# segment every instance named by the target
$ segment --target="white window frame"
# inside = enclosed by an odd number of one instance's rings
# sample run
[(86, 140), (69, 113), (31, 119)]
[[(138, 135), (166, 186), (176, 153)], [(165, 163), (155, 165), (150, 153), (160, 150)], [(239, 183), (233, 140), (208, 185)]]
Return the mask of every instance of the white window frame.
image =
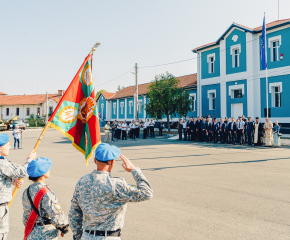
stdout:
[(244, 95), (244, 84), (236, 84), (238, 85), (233, 85), (229, 86), (229, 96), (231, 96), (231, 99), (234, 99), (234, 90), (240, 90), (241, 88), (242, 92), (242, 95)]
[[(214, 73), (214, 69), (215, 63), (214, 65), (215, 61), (215, 53), (207, 55), (208, 70), (208, 72), (209, 74)], [(211, 66), (211, 65), (213, 65), (212, 69)], [(213, 61), (210, 60), (214, 59), (213, 60)]]
[[(191, 106), (191, 111), (194, 112), (196, 111), (196, 106), (195, 108), (196, 104), (196, 93), (193, 93), (189, 94), (189, 96), (190, 100), (194, 102), (194, 103), (190, 105), (192, 106), (193, 104), (193, 110)], [(192, 100), (192, 97), (194, 97), (194, 100)]]
[(282, 82), (276, 82), (274, 83), (270, 83), (269, 86), (269, 92), (271, 95), (271, 105), (273, 108), (277, 108), (276, 105), (275, 98), (276, 100), (275, 95), (278, 94), (275, 91), (275, 87), (279, 87), (279, 91), (278, 93), (280, 93), (280, 104), (279, 104), (280, 106), (278, 107), (281, 107), (281, 100), (282, 86)]
[[(6, 116), (9, 116), (10, 110), (9, 108), (6, 108)], [(8, 114), (7, 115), (7, 113), (8, 113)]]
[(138, 113), (141, 114), (142, 112), (142, 100), (138, 100)]
[[(20, 108), (16, 108), (16, 116), (19, 116), (20, 114)], [(17, 114), (17, 112), (18, 112), (18, 113)]]
[(113, 110), (114, 108), (113, 113), (115, 116), (116, 112), (116, 102), (114, 102), (113, 105)]
[(30, 108), (26, 108), (26, 116), (30, 116)]
[(232, 56), (232, 68), (236, 68), (235, 65), (235, 50), (238, 50), (237, 65), (237, 67), (240, 67), (240, 58), (241, 48), (241, 44), (238, 44), (231, 46), (231, 50), (230, 53)]
[(120, 102), (121, 112), (121, 114), (124, 114), (124, 102)]
[(281, 39), (281, 35), (273, 37), (272, 37), (268, 39), (268, 47), (270, 48), (271, 62), (275, 61), (274, 60), (273, 53), (274, 48), (273, 50), (273, 43), (275, 42), (279, 42), (279, 46), (275, 47), (277, 48), (277, 61), (280, 61), (280, 51), (279, 49), (282, 44)]
[[(216, 99), (216, 90), (208, 90), (207, 94), (208, 92), (209, 106), (209, 110), (216, 110), (216, 100), (215, 103), (215, 108), (213, 108), (213, 99), (215, 99)], [(213, 94), (215, 97), (213, 98)]]
[[(37, 115), (40, 116), (41, 115), (41, 111), (40, 107), (37, 107)], [(38, 115), (38, 113), (39, 113), (39, 114)]]
[(129, 114), (132, 114), (133, 101), (129, 101)]

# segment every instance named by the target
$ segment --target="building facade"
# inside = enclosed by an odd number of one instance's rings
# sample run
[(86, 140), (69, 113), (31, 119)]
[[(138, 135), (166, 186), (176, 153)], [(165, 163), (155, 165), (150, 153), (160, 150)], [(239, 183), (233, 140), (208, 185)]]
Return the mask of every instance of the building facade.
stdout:
[[(197, 111), (198, 115), (209, 115), (219, 117), (237, 117), (242, 115), (261, 118), (265, 122), (267, 100), (266, 87), (266, 71), (262, 70), (260, 54), (262, 27), (252, 28), (233, 23), (221, 36), (217, 41), (202, 46), (191, 50), (198, 55), (197, 78), (197, 100), (198, 98)], [(273, 22), (266, 25), (267, 39), (268, 84), (268, 103), (270, 120), (274, 121), (277, 120), (281, 123), (290, 123), (290, 113), (289, 109), (290, 97), (290, 19), (286, 19)]]
[[(148, 87), (150, 83), (138, 85), (138, 103), (136, 102), (135, 93), (135, 86), (131, 86), (123, 89), (115, 93), (102, 93), (98, 96), (97, 100), (98, 106), (98, 110), (101, 115), (101, 118), (106, 121), (118, 120), (125, 121), (123, 120), (129, 121), (133, 120), (137, 118), (144, 120), (151, 117), (146, 113), (146, 105), (149, 100), (146, 95), (147, 95)], [(191, 111), (187, 113), (191, 117), (197, 117), (197, 103), (196, 99), (197, 95), (197, 90), (196, 86), (197, 80), (197, 74), (192, 74), (176, 78), (180, 80), (179, 86), (183, 87), (189, 91), (191, 102)], [(136, 104), (138, 104), (138, 115), (136, 112)], [(177, 121), (178, 117), (177, 116), (172, 118)], [(168, 121), (165, 117), (161, 120)]]
[(24, 119), (29, 118), (31, 114), (42, 117), (46, 116), (46, 107), (48, 107), (48, 114), (52, 114), (64, 93), (64, 90), (59, 90), (57, 94), (48, 94), (48, 103), (46, 100), (46, 94), (30, 95), (6, 95), (0, 96), (0, 113), (1, 119), (5, 120), (9, 120), (17, 116), (19, 120), (20, 119)]

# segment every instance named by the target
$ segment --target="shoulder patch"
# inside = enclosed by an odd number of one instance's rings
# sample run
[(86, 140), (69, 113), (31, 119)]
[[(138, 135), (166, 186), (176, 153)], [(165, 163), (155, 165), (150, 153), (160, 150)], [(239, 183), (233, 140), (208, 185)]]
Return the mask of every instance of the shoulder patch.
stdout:
[(58, 204), (54, 204), (54, 208), (59, 212), (61, 213), (62, 211), (62, 209), (60, 205)]
[(140, 192), (140, 189), (135, 185), (134, 185), (130, 187), (130, 190), (134, 192)]

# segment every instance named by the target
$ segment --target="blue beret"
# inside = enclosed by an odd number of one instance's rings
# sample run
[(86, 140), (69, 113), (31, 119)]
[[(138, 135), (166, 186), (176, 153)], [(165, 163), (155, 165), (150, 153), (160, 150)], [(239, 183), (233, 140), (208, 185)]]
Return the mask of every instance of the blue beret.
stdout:
[(7, 143), (9, 141), (10, 137), (8, 134), (0, 134), (0, 147), (1, 147)]
[(102, 143), (96, 148), (95, 153), (95, 158), (99, 161), (106, 161), (113, 160), (117, 158), (121, 155), (121, 152), (119, 148), (115, 146), (110, 145), (105, 143)]
[(33, 160), (28, 164), (27, 171), (28, 175), (32, 177), (39, 177), (43, 175), (49, 171), (51, 167), (52, 163), (50, 159), (41, 157), (40, 157), (35, 160)]

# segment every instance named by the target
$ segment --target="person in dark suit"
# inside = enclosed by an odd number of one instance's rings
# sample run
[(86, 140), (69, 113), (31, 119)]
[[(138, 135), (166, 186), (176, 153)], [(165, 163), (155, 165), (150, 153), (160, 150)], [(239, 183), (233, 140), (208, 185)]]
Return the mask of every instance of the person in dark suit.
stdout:
[(226, 143), (230, 144), (231, 142), (231, 124), (229, 120), (229, 118), (227, 118), (226, 127)]
[(187, 122), (186, 128), (187, 136), (187, 140), (190, 141), (191, 141), (191, 124), (192, 120), (190, 117)]
[(178, 123), (178, 129), (179, 137), (179, 141), (182, 141), (182, 134), (183, 126), (181, 118)]
[(159, 130), (159, 136), (163, 136), (163, 133), (162, 133), (164, 126), (163, 121), (160, 121), (159, 128), (158, 126)]
[(263, 124), (259, 122), (259, 117), (256, 117), (256, 122), (254, 126), (254, 145), (257, 146), (261, 146), (263, 144), (261, 140), (261, 139), (263, 136)]
[(190, 125), (191, 135), (191, 141), (196, 141), (196, 120), (197, 119), (193, 118)]
[(218, 123), (216, 118), (213, 119), (212, 127), (212, 131), (213, 139), (214, 143), (217, 143), (218, 139), (218, 128), (219, 130), (218, 125)]
[(207, 127), (207, 141), (209, 144), (212, 140), (212, 123), (210, 122), (210, 118), (207, 118), (207, 124), (208, 122)]
[(248, 138), (248, 145), (251, 146), (252, 144), (252, 137), (254, 126), (253, 121), (252, 123), (252, 119), (253, 118), (249, 117), (249, 120), (246, 125), (246, 130)]
[(202, 141), (202, 136), (201, 121), (199, 115), (198, 117), (195, 125), (196, 133), (196, 141)]
[(207, 137), (206, 133), (207, 127), (207, 123), (205, 118), (203, 118), (203, 120), (201, 124), (202, 137), (202, 141), (205, 142), (207, 141)]
[(221, 117), (220, 120), (220, 121), (218, 125), (218, 133), (220, 137), (220, 140), (223, 145), (224, 142), (224, 130), (225, 126), (224, 121)]
[(236, 138), (237, 132), (237, 128), (235, 120), (236, 119), (232, 117), (232, 121), (230, 127), (230, 133), (231, 143), (234, 145), (236, 145)]

